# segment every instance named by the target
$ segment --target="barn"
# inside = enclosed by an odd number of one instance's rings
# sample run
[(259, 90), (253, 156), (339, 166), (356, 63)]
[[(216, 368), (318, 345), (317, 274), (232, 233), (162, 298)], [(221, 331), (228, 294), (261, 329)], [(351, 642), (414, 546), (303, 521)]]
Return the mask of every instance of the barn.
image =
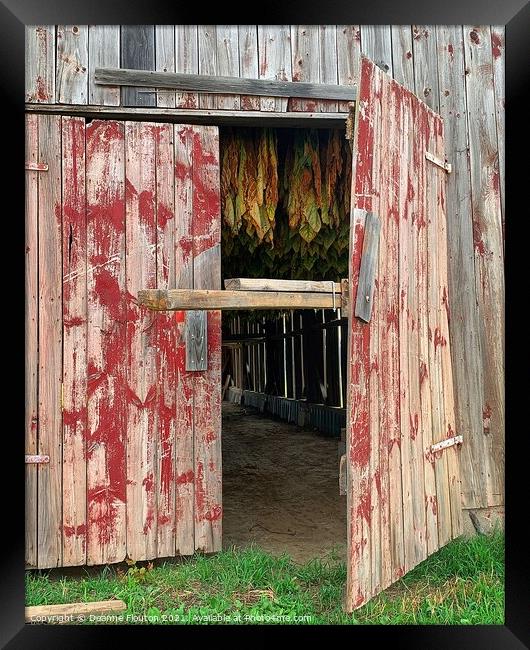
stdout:
[(26, 27), (26, 566), (32, 568), (96, 565), (218, 551), (251, 522), (257, 543), (275, 537), (273, 513), (284, 509), (285, 535), (299, 527), (302, 546), (327, 537), (343, 542), (347, 561), (346, 609), (359, 607), (463, 531), (467, 521), (502, 511), (504, 471), (503, 315), (504, 143), (504, 28), (492, 26), (39, 25)]

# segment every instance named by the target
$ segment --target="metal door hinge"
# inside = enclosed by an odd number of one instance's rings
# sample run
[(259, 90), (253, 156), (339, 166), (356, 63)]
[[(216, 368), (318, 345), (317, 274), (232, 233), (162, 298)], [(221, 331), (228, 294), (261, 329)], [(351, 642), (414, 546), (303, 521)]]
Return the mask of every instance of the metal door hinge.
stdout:
[(458, 445), (463, 443), (463, 435), (459, 435), (451, 438), (448, 438), (431, 446), (430, 450), (434, 453), (443, 449), (450, 447), (454, 445)]
[(38, 464), (49, 463), (49, 455), (25, 455), (25, 463), (28, 464)]
[(25, 162), (25, 170), (42, 171), (48, 171), (48, 164), (46, 163)]
[(425, 158), (434, 164), (440, 167), (446, 171), (447, 173), (451, 173), (452, 169), (452, 168), (451, 164), (444, 161), (438, 158), (432, 154), (426, 151), (425, 154)]

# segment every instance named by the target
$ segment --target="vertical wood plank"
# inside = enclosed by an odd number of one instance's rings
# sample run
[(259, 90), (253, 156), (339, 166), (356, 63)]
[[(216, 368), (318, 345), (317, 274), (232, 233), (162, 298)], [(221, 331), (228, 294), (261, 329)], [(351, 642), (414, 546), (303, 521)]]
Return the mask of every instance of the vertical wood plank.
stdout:
[(393, 78), (408, 89), (414, 92), (414, 65), (413, 52), (412, 33), (410, 25), (392, 25), (391, 29), (392, 47)]
[[(156, 324), (156, 373), (158, 430), (156, 457), (157, 519), (157, 557), (172, 556), (175, 552), (175, 529), (176, 497), (175, 493), (176, 475), (175, 460), (177, 419), (182, 416), (177, 410), (176, 396), (177, 392), (177, 334), (173, 313), (162, 312), (157, 315)], [(174, 139), (173, 125), (163, 124), (157, 127), (157, 136), (155, 141), (157, 254), (156, 261), (156, 286), (163, 289), (175, 288), (175, 231), (174, 186), (175, 182)]]
[(490, 449), (491, 469), (487, 478), (487, 495), (488, 505), (503, 504), (504, 480), (504, 289), (502, 224), (495, 111), (491, 35), (489, 27), (465, 27), (464, 32), (467, 106), (468, 114), (475, 269), (484, 374), (483, 431)]
[[(211, 552), (221, 550), (222, 541), (221, 401), (221, 311), (208, 311), (207, 338), (208, 370), (194, 374), (194, 406), (195, 486), (195, 545), (197, 550)], [(220, 209), (219, 186), (219, 136), (217, 127), (194, 127), (193, 132), (193, 260), (194, 288), (221, 289), (220, 264)]]
[[(193, 374), (185, 370), (185, 311), (178, 311), (173, 315), (176, 340), (175, 355), (176, 377), (176, 410), (177, 416), (175, 438), (175, 546), (177, 554), (190, 555), (195, 551), (194, 514), (195, 476), (193, 426)], [(175, 195), (175, 245), (174, 249), (175, 263), (175, 288), (193, 288), (193, 235), (192, 230), (193, 208), (193, 169), (192, 162), (193, 140), (193, 127), (174, 125), (175, 176), (174, 181)]]
[(87, 331), (86, 272), (87, 268), (85, 171), (85, 122), (84, 118), (62, 117), (62, 244), (63, 300), (63, 417), (62, 502), (63, 566), (82, 565), (86, 563), (86, 460), (87, 402)]
[(124, 125), (118, 122), (94, 120), (86, 128), (87, 259), (87, 295), (88, 317), (87, 352), (88, 357), (87, 384), (88, 433), (87, 450), (87, 564), (102, 564), (122, 561), (126, 554), (126, 399), (124, 381), (126, 374), (126, 330), (127, 308), (125, 297), (125, 213), (124, 190), (125, 178)]
[(114, 106), (120, 106), (120, 86), (95, 85), (95, 69), (101, 67), (109, 67), (120, 68), (120, 25), (89, 25), (89, 53), (88, 68), (89, 72), (88, 89), (89, 99), (88, 103), (93, 105)]
[(56, 82), (56, 103), (73, 104), (86, 104), (88, 96), (88, 25), (58, 25), (57, 30), (57, 59)]
[[(320, 50), (319, 27), (316, 25), (291, 25), (291, 32), (292, 81), (300, 81), (320, 83)], [(320, 101), (312, 99), (308, 100), (295, 98), (290, 98), (289, 103), (289, 110), (294, 111), (301, 111), (314, 112), (320, 110)]]
[[(222, 76), (236, 77), (240, 77), (240, 70), (239, 61), (240, 55), (239, 50), (238, 25), (216, 25), (216, 40), (218, 67), (218, 74)], [(240, 110), (240, 95), (217, 95), (217, 109)]]
[(412, 29), (413, 37), (414, 71), (415, 85), (416, 95), (430, 107), (437, 112), (439, 111), (438, 55), (436, 45), (436, 34), (434, 26), (418, 25), (414, 25)]
[[(198, 54), (199, 74), (208, 75), (215, 75), (219, 74), (219, 68), (217, 44), (216, 25), (198, 25)], [(214, 109), (218, 108), (218, 95), (203, 93), (199, 95), (199, 108), (210, 108)]]
[(487, 503), (486, 489), (490, 458), (490, 450), (487, 437), (483, 435), (482, 411), (483, 407), (483, 372), (474, 267), (470, 169), (468, 148), (463, 35), (461, 26), (437, 26), (437, 40), (440, 95), (440, 113), (444, 120), (446, 151), (454, 168), (447, 180), (447, 209), (449, 318), (453, 374), (455, 385), (456, 432), (464, 435), (464, 443), (460, 451), (462, 463), (462, 489), (464, 506), (485, 507)]
[[(258, 79), (258, 27), (255, 25), (238, 25), (239, 52), (239, 73), (242, 78)], [(241, 98), (241, 110), (260, 110), (260, 99), (256, 96), (246, 96), (244, 94)]]
[[(155, 66), (155, 42), (154, 25), (121, 25), (121, 37), (120, 41), (121, 59), (121, 67), (142, 70), (153, 70)], [(121, 102), (123, 106), (156, 106), (156, 92), (151, 88), (127, 87), (123, 86), (121, 90)]]
[(127, 329), (127, 441), (127, 553), (133, 560), (143, 560), (155, 557), (157, 533), (155, 474), (156, 470), (157, 426), (156, 327), (156, 314), (145, 307), (137, 305), (136, 294), (142, 288), (156, 288), (156, 225), (155, 202), (156, 185), (155, 166), (155, 144), (157, 125), (141, 122), (125, 122), (125, 147), (126, 263)]
[(392, 58), (391, 25), (360, 25), (362, 49), (363, 54), (371, 58), (378, 67), (391, 76), (393, 75)]
[[(357, 85), (359, 80), (359, 71), (361, 52), (361, 35), (360, 26), (356, 25), (338, 25), (336, 29), (337, 53), (338, 75), (338, 83), (342, 85)], [(348, 102), (338, 102), (338, 110), (348, 112)]]
[(39, 198), (39, 265), (39, 368), (38, 379), (39, 415), (38, 454), (50, 455), (50, 463), (38, 466), (38, 557), (39, 567), (58, 567), (62, 561), (62, 541), (61, 537), (62, 515), (62, 435), (61, 400), (62, 365), (62, 327), (61, 196), (61, 139), (60, 116), (39, 116), (39, 134), (38, 161), (48, 163), (48, 171), (42, 172), (38, 182)]
[(25, 50), (26, 54), (25, 69), (25, 101), (33, 103), (55, 103), (55, 26), (51, 25), (25, 26)]
[[(157, 71), (170, 72), (175, 72), (175, 64), (176, 60), (175, 49), (175, 25), (155, 25), (155, 68)], [(156, 105), (159, 107), (167, 107), (174, 108), (176, 104), (176, 92), (169, 89), (158, 90), (156, 97)]]
[[(25, 219), (25, 339), (26, 343), (25, 362), (25, 454), (38, 454), (38, 321), (39, 293), (38, 228), (38, 171), (26, 170)], [(37, 511), (38, 503), (37, 488), (38, 466), (33, 464), (25, 464), (25, 561), (27, 566), (37, 566)], [(25, 148), (25, 158), (27, 162), (38, 163), (38, 115), (26, 115)]]
[(504, 244), (505, 195), (505, 69), (505, 30), (504, 26), (491, 26), (491, 42), (493, 62), (494, 84), (496, 114), (497, 140), (499, 160), (498, 168), (499, 170), (501, 203), (502, 215), (503, 239)]
[[(318, 25), (319, 35), (319, 51), (320, 73), (320, 82), (324, 84), (338, 84), (337, 42), (337, 34), (335, 25)], [(335, 101), (322, 100), (319, 107), (321, 112), (336, 112), (339, 104)]]
[[(287, 81), (292, 81), (292, 66), (290, 32), (289, 26), (277, 25), (258, 25), (258, 47), (259, 79), (277, 79)], [(260, 102), (260, 110), (286, 112), (288, 98), (269, 98), (261, 97)]]
[[(185, 73), (199, 73), (198, 29), (197, 25), (175, 25), (175, 53), (176, 57), (175, 66), (175, 71)], [(182, 108), (199, 108), (198, 93), (182, 93), (176, 92), (176, 106)]]

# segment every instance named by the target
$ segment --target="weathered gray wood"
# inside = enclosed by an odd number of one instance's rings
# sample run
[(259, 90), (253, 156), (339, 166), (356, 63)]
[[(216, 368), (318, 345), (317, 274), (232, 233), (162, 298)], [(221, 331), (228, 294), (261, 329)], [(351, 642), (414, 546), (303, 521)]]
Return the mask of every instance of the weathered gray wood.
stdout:
[(391, 29), (391, 25), (361, 25), (360, 29), (361, 33), (361, 41), (362, 53), (372, 59), (376, 65), (391, 76), (393, 75)]
[[(216, 47), (217, 53), (218, 73), (223, 76), (232, 77), (239, 77), (240, 73), (239, 62), (239, 50), (238, 29), (238, 25), (216, 25)], [(217, 97), (217, 108), (231, 110), (240, 110), (240, 96), (236, 94), (234, 95), (224, 95)]]
[(346, 461), (346, 454), (342, 454), (340, 458), (339, 465), (339, 495), (346, 495), (347, 491), (347, 469), (348, 465)]
[[(138, 292), (138, 302), (155, 311), (178, 310), (215, 310), (224, 309), (237, 310), (260, 309), (310, 309), (317, 308), (328, 309), (333, 307), (333, 298), (331, 293), (294, 292), (255, 291), (198, 290), (177, 289), (173, 290), (147, 289)], [(335, 302), (337, 308), (341, 307), (340, 297), (336, 295)]]
[[(319, 33), (317, 25), (291, 25), (291, 49), (293, 82), (309, 82), (320, 83), (320, 67), (319, 62), (320, 58)], [(303, 100), (293, 98), (289, 100), (288, 108), (293, 111), (304, 110), (319, 111), (321, 107), (319, 102)]]
[[(219, 74), (216, 29), (216, 25), (198, 25), (198, 70), (199, 74), (198, 77), (207, 76), (214, 76)], [(218, 109), (218, 98), (210, 94), (199, 96), (199, 107), (205, 108)], [(199, 88), (182, 88), (185, 90), (196, 90), (208, 93), (210, 91)]]
[(363, 246), (356, 299), (355, 312), (355, 316), (369, 323), (371, 317), (376, 271), (377, 271), (380, 227), (380, 221), (377, 215), (370, 212), (366, 212), (365, 217)]
[[(121, 65), (126, 68), (132, 68), (140, 70), (153, 70), (155, 66), (154, 25), (121, 25)], [(121, 103), (125, 106), (156, 106), (156, 95), (152, 83), (146, 84), (124, 84), (131, 87), (122, 87), (121, 96)], [(96, 83), (98, 83), (98, 73), (96, 69)], [(171, 74), (162, 72), (157, 74)], [(143, 88), (135, 87), (139, 85)]]
[(498, 163), (500, 183), (500, 190), (502, 215), (503, 235), (503, 244), (504, 242), (505, 197), (505, 86), (505, 58), (504, 54), (505, 40), (505, 30), (504, 26), (491, 26), (491, 40), (493, 60), (494, 87), (495, 95), (497, 137), (498, 153), (499, 159)]
[(104, 106), (120, 106), (120, 90), (119, 86), (106, 86), (96, 85), (94, 78), (96, 67), (116, 67), (120, 65), (120, 29), (119, 25), (89, 25), (89, 89), (89, 104)]
[[(337, 43), (337, 38), (336, 27), (333, 25), (319, 25), (319, 53), (320, 75), (320, 82), (326, 84), (338, 84)], [(330, 111), (335, 113), (338, 109), (338, 102), (326, 101), (321, 101), (319, 107), (322, 112)]]
[(59, 105), (30, 104), (25, 105), (26, 113), (38, 113), (72, 115), (83, 115), (89, 117), (94, 117), (171, 122), (176, 122), (180, 124), (210, 124), (248, 126), (271, 126), (293, 128), (333, 128), (344, 129), (346, 124), (346, 115), (342, 113), (318, 113), (298, 112), (294, 113), (258, 111), (233, 111), (209, 109), (195, 109), (156, 107), (121, 107), (78, 105), (63, 106)]
[(392, 52), (393, 74), (394, 79), (410, 90), (414, 91), (414, 65), (412, 37), (411, 25), (392, 25)]
[[(196, 25), (175, 25), (176, 56), (175, 67), (175, 72), (180, 73), (195, 74), (199, 73), (198, 35), (198, 29)], [(195, 93), (182, 93), (176, 92), (176, 106), (184, 108), (198, 108), (198, 95)]]
[[(239, 75), (244, 78), (259, 78), (258, 65), (258, 33), (256, 25), (238, 25), (239, 35)], [(241, 98), (241, 110), (260, 110), (260, 99), (255, 96), (247, 96), (243, 95)]]
[[(175, 25), (155, 25), (155, 48), (156, 70), (163, 72), (175, 72)], [(176, 92), (165, 89), (156, 94), (156, 105), (163, 107), (175, 107), (176, 103)]]
[(287, 97), (323, 99), (333, 99), (349, 101), (355, 100), (356, 92), (354, 87), (338, 85), (258, 79), (246, 79), (203, 74), (197, 75), (191, 74), (167, 73), (150, 70), (111, 68), (96, 68), (96, 83), (102, 85), (111, 85), (132, 86), (136, 87), (149, 85), (161, 88), (174, 88), (180, 90), (216, 94), (239, 93), (244, 94), (277, 97)]
[(51, 25), (25, 26), (25, 101), (39, 103), (55, 103), (55, 26)]
[(191, 310), (186, 312), (185, 319), (186, 365), (185, 369), (188, 371), (201, 371), (206, 370), (208, 366), (207, 361), (207, 312), (200, 310)]
[(88, 25), (59, 25), (57, 29), (56, 97), (57, 103), (74, 104), (86, 104), (88, 93)]
[[(357, 86), (359, 78), (359, 68), (361, 52), (361, 34), (359, 25), (338, 25), (336, 29), (338, 77), (338, 84), (353, 85)], [(339, 102), (338, 107), (340, 111), (349, 112), (348, 102)]]
[(413, 34), (414, 69), (415, 87), (415, 94), (430, 107), (437, 112), (439, 111), (438, 57), (437, 55), (435, 27), (424, 25), (413, 25)]
[(224, 280), (225, 289), (232, 290), (274, 291), (309, 292), (314, 292), (333, 293), (340, 294), (342, 290), (341, 283), (326, 281), (295, 280), (262, 279), (250, 278), (232, 278)]
[[(259, 79), (281, 80), (286, 81), (291, 80), (292, 76), (290, 29), (288, 25), (258, 25), (258, 43)], [(287, 111), (287, 98), (262, 97), (260, 101), (261, 111)], [(264, 93), (265, 96), (271, 93)]]

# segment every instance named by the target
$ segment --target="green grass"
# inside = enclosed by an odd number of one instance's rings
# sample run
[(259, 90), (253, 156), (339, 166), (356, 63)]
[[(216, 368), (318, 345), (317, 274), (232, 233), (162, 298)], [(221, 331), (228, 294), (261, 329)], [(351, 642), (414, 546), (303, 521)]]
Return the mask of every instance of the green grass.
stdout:
[(80, 570), (79, 575), (69, 577), (53, 572), (28, 572), (26, 578), (26, 605), (36, 605), (101, 600), (116, 598), (126, 601), (127, 611), (119, 613), (121, 621), (100, 620), (84, 622), (163, 623), (261, 622), (278, 623), (340, 624), (504, 624), (504, 535), (498, 532), (492, 535), (456, 540), (425, 561), (397, 583), (351, 615), (345, 614), (341, 608), (346, 572), (345, 565), (333, 553), (322, 560), (313, 560), (303, 565), (295, 565), (288, 556), (274, 557), (256, 548), (226, 551), (212, 556), (200, 556), (153, 565), (110, 567), (99, 570)]

